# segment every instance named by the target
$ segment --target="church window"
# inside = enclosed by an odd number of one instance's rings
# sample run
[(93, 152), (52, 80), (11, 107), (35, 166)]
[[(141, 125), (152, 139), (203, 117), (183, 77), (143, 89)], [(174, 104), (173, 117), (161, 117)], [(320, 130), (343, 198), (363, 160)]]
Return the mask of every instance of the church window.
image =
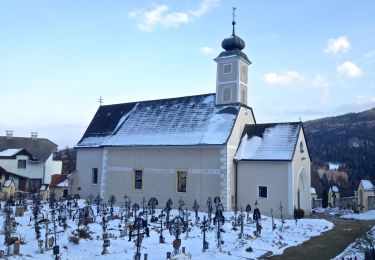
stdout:
[(98, 184), (98, 168), (92, 168), (92, 184)]
[(142, 189), (143, 174), (142, 170), (135, 170), (134, 173), (134, 189)]
[(226, 74), (231, 74), (232, 72), (232, 64), (230, 63), (226, 63), (228, 64), (223, 64), (223, 73)]
[(26, 160), (18, 160), (18, 168), (21, 169), (25, 169), (26, 167)]
[(261, 198), (265, 198), (269, 197), (266, 195), (268, 195), (267, 186), (258, 186), (258, 197)]
[(186, 188), (187, 172), (185, 171), (177, 171), (177, 192), (186, 192)]
[(300, 143), (300, 152), (303, 153), (304, 153), (304, 145), (302, 141)]
[(231, 100), (232, 92), (231, 94), (231, 89), (229, 88), (224, 88), (223, 93), (223, 102), (228, 102)]

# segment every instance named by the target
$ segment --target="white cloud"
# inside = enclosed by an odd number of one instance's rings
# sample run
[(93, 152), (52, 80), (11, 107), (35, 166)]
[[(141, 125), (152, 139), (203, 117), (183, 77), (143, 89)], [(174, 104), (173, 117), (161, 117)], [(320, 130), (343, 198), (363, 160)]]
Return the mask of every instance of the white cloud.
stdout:
[(160, 5), (153, 9), (148, 11), (144, 10), (138, 10), (129, 12), (128, 15), (129, 18), (137, 20), (137, 27), (142, 31), (153, 31), (156, 27), (160, 26), (166, 28), (176, 27), (181, 24), (185, 24), (191, 22), (196, 18), (200, 17), (209, 11), (217, 5), (218, 0), (203, 0), (197, 8), (197, 9), (189, 11), (175, 12), (170, 11), (170, 8), (166, 5)]
[(371, 51), (367, 52), (364, 56), (366, 57), (364, 58), (369, 58), (370, 59), (375, 58), (375, 51)]
[(327, 45), (325, 49), (323, 50), (327, 53), (336, 54), (341, 52), (343, 53), (348, 52), (351, 48), (351, 46), (346, 36), (341, 36), (337, 38), (332, 38), (327, 41)]
[(199, 51), (204, 54), (213, 54), (215, 51), (213, 48), (209, 47), (201, 47)]
[(363, 75), (363, 73), (361, 69), (355, 64), (349, 61), (346, 61), (342, 64), (337, 66), (337, 69), (338, 73), (342, 74), (348, 77), (359, 77)]
[(312, 81), (312, 86), (317, 87), (326, 87), (330, 86), (329, 82), (328, 82), (326, 77), (324, 75), (320, 74), (316, 74)]
[(263, 76), (263, 79), (266, 83), (274, 85), (282, 85), (287, 86), (292, 85), (298, 82), (305, 80), (305, 77), (301, 74), (295, 71), (286, 71), (288, 72), (280, 73), (268, 73)]

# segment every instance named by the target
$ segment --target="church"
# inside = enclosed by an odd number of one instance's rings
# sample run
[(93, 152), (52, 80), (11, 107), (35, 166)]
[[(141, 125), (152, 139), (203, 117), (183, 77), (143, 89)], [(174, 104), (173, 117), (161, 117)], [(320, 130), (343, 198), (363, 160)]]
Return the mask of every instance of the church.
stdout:
[(157, 197), (160, 208), (164, 208), (166, 201), (171, 198), (176, 209), (178, 200), (183, 199), (187, 208), (191, 209), (195, 199), (200, 206), (200, 210), (205, 210), (208, 197), (220, 197), (225, 210), (244, 209), (248, 203), (253, 207), (256, 200), (263, 215), (270, 215), (271, 208), (278, 210), (281, 202), (285, 216), (292, 216), (295, 208), (301, 208), (309, 215), (311, 208), (310, 181), (310, 158), (302, 123), (296, 122), (257, 124), (253, 111), (247, 102), (248, 88), (248, 68), (251, 62), (244, 52), (245, 42), (235, 34), (235, 21), (233, 21), (232, 35), (222, 41), (223, 51), (214, 59), (217, 65), (216, 92), (210, 94), (117, 104), (100, 106), (84, 134), (76, 146), (77, 156), (77, 173), (72, 183), (73, 192), (78, 194), (83, 198), (99, 195), (106, 200), (112, 195), (116, 196), (118, 204), (123, 202), (125, 194), (131, 198), (132, 202), (141, 202), (143, 198)]

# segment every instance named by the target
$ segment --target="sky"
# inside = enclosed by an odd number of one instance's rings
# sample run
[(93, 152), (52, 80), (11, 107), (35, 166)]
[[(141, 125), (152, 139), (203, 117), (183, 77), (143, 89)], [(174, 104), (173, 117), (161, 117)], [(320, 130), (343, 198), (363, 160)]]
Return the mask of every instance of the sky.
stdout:
[(239, 0), (235, 1), (221, 0), (161, 1), (157, 0), (132, 1), (118, 0), (67, 0), (61, 1), (39, 0), (0, 0), (0, 135), (5, 135), (5, 130), (12, 130), (15, 136), (29, 136), (31, 131), (58, 144), (60, 149), (73, 146), (79, 141), (99, 106), (98, 99), (103, 96), (103, 105), (211, 93), (216, 91), (216, 64), (213, 59), (220, 54), (222, 39), (231, 35), (232, 7), (236, 5), (236, 34), (246, 42), (244, 51), (252, 62), (249, 69), (248, 104), (253, 110), (258, 123), (308, 120), (366, 110), (375, 107), (375, 0), (319, 0), (309, 1), (287, 0)]

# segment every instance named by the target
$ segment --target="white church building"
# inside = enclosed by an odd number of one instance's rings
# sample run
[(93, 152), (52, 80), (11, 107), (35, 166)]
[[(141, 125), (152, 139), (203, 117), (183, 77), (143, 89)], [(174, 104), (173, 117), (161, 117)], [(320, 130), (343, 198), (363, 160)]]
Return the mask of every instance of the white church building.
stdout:
[(271, 208), (278, 209), (281, 201), (285, 215), (292, 216), (294, 208), (301, 208), (309, 215), (311, 207), (310, 184), (310, 157), (301, 122), (261, 124), (257, 124), (252, 110), (247, 101), (248, 79), (248, 67), (251, 63), (244, 52), (245, 42), (235, 34), (235, 22), (233, 22), (233, 31), (231, 36), (222, 41), (223, 50), (215, 60), (217, 64), (216, 92), (210, 94), (100, 106), (83, 136), (76, 146), (77, 154), (77, 173), (72, 183), (74, 192), (84, 197), (101, 195), (107, 201), (110, 195), (115, 195), (119, 204), (126, 194), (134, 203), (156, 196), (162, 208), (170, 197), (176, 206), (178, 200), (182, 199), (190, 210), (196, 199), (201, 210), (205, 210), (207, 198), (219, 196), (224, 207), (227, 211), (243, 208), (248, 204), (253, 206), (256, 200), (262, 214), (270, 215)]

